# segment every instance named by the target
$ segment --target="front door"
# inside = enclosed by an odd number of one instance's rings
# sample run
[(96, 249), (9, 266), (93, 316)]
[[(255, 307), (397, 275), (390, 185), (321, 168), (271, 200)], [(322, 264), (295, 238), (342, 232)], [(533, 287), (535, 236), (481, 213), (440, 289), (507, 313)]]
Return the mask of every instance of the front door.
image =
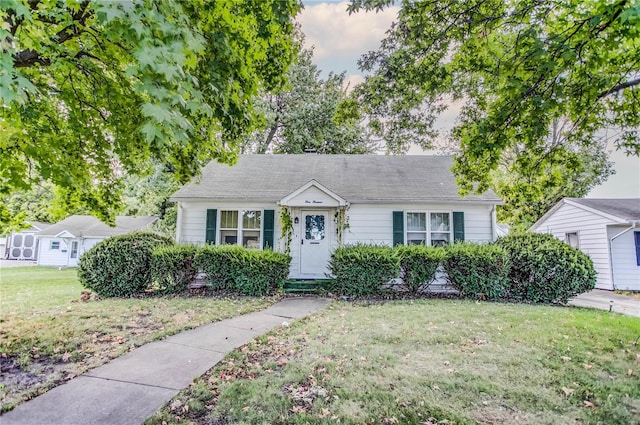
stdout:
[(78, 241), (72, 241), (70, 247), (68, 266), (73, 267), (77, 266), (78, 262)]
[(325, 211), (306, 211), (302, 210), (302, 231), (300, 245), (301, 274), (308, 275), (319, 275), (323, 276), (329, 272), (328, 265), (330, 254), (329, 249), (330, 249), (329, 214)]

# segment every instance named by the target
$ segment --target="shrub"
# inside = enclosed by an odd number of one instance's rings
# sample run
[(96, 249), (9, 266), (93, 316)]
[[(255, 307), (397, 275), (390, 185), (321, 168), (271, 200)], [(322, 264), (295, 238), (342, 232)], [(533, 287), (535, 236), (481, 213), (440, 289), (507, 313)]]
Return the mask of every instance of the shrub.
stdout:
[(291, 257), (288, 255), (267, 250), (260, 251), (254, 250), (246, 250), (242, 260), (241, 266), (236, 270), (233, 277), (236, 291), (245, 295), (256, 296), (260, 296), (275, 292), (284, 288), (284, 284), (288, 276)]
[(400, 265), (400, 276), (407, 290), (413, 293), (416, 293), (427, 288), (435, 278), (435, 275), (438, 267), (444, 258), (444, 252), (442, 248), (429, 247), (422, 245), (412, 245), (408, 246), (400, 246), (395, 248), (399, 257)]
[(330, 267), (335, 278), (332, 290), (341, 294), (355, 296), (375, 295), (381, 292), (383, 286), (393, 279), (399, 276), (399, 258), (396, 251), (390, 247), (371, 245), (359, 244), (355, 245), (337, 248), (331, 256)]
[(194, 280), (198, 272), (194, 265), (194, 259), (197, 249), (194, 245), (175, 245), (173, 246), (161, 246), (153, 251), (151, 259), (151, 268), (152, 280), (158, 285), (160, 292), (168, 294), (181, 292), (187, 289), (189, 284)]
[(194, 262), (196, 268), (206, 274), (207, 281), (213, 290), (235, 290), (233, 277), (237, 269), (246, 250), (240, 246), (232, 245), (225, 245), (219, 246), (207, 245), (199, 249), (195, 255)]
[(289, 268), (291, 257), (285, 254), (274, 252), (270, 250), (250, 250), (237, 246), (205, 246), (198, 251), (195, 258), (196, 267), (206, 273), (208, 281), (214, 289), (235, 291), (245, 295), (260, 296), (268, 294), (283, 288), (289, 273)]
[(509, 272), (510, 266), (507, 252), (500, 247), (488, 244), (484, 245), (468, 243), (457, 243), (447, 247), (443, 264), (449, 282), (463, 295), (469, 297), (476, 297), (484, 299), (496, 299), (503, 295), (509, 286)]
[(591, 259), (585, 254), (548, 234), (528, 233), (512, 234), (498, 240), (496, 244), (506, 250), (510, 258), (512, 265), (510, 274), (511, 282), (509, 292), (512, 297), (522, 300), (537, 303), (550, 303), (555, 302), (566, 303), (570, 297), (594, 289), (596, 280), (596, 273)]
[(91, 248), (80, 258), (77, 271), (79, 280), (84, 287), (95, 292), (103, 297), (128, 297), (142, 292), (149, 288), (152, 282), (151, 275), (151, 258), (153, 250), (158, 247), (172, 245), (172, 239), (152, 233), (142, 232), (135, 232), (129, 234), (108, 238)]

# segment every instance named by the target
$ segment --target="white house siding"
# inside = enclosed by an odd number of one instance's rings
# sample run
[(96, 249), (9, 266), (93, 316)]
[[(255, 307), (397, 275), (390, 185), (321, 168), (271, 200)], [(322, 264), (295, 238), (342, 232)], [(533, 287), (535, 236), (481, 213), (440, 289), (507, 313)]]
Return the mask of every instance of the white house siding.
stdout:
[(208, 209), (217, 209), (218, 213), (222, 210), (275, 210), (275, 227), (274, 231), (276, 238), (280, 236), (279, 215), (279, 209), (277, 205), (269, 203), (244, 202), (181, 202), (179, 215), (180, 219), (180, 223), (177, 227), (178, 230), (176, 239), (178, 243), (200, 245), (205, 243), (206, 231), (206, 215)]
[[(629, 230), (611, 242), (613, 284), (615, 289), (640, 291), (640, 268), (637, 264), (634, 236), (634, 230)], [(620, 233), (629, 228), (629, 226), (609, 226), (607, 232), (609, 240)], [(636, 231), (640, 231), (639, 227)]]
[[(66, 243), (62, 238), (48, 237), (39, 237), (39, 244), (38, 265), (45, 266), (67, 266), (68, 250), (69, 248)], [(51, 249), (52, 242), (59, 242), (59, 249)]]
[(596, 288), (609, 290), (613, 289), (611, 281), (611, 273), (607, 237), (607, 225), (611, 221), (599, 215), (568, 204), (563, 204), (543, 222), (539, 223), (535, 231), (539, 233), (546, 233), (551, 234), (564, 242), (566, 233), (578, 232), (579, 248), (591, 258), (598, 276), (597, 277)]
[(465, 234), (465, 241), (480, 242), (489, 242), (493, 240), (491, 205), (450, 204), (408, 204), (355, 204), (351, 205), (348, 212), (349, 222), (349, 228), (345, 233), (343, 239), (344, 244), (365, 243), (371, 243), (391, 246), (393, 242), (393, 211), (416, 212), (449, 212), (460, 211), (464, 212)]
[[(85, 238), (67, 239), (53, 237), (39, 236), (39, 246), (38, 265), (44, 266), (69, 267), (75, 267), (80, 257), (89, 249), (105, 238)], [(78, 241), (78, 254), (76, 259), (70, 258), (71, 241)], [(50, 248), (53, 241), (59, 242), (59, 249), (55, 250)]]

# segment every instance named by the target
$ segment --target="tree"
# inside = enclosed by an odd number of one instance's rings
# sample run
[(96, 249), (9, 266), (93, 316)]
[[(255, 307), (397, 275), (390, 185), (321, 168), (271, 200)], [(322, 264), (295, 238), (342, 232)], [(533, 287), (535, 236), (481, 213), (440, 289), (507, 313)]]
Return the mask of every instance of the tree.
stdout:
[(554, 205), (565, 197), (584, 197), (590, 189), (606, 180), (613, 173), (612, 164), (607, 160), (606, 139), (587, 145), (572, 145), (562, 141), (563, 124), (554, 121), (552, 136), (535, 151), (523, 151), (524, 146), (516, 144), (513, 148), (507, 148), (502, 155), (497, 168), (490, 173), (490, 185), (505, 203), (497, 207), (497, 217), (498, 221), (510, 224), (514, 227), (526, 230)]
[(318, 153), (327, 154), (346, 153), (350, 154), (371, 152), (373, 147), (358, 120), (352, 117), (345, 119), (336, 117), (340, 103), (347, 99), (345, 84), (345, 73), (338, 74), (330, 73), (326, 79), (320, 78), (320, 72), (312, 62), (313, 50), (302, 50), (287, 72), (287, 85), (278, 91), (265, 93), (257, 103), (256, 109), (260, 111), (265, 118), (263, 129), (255, 131), (248, 139), (242, 150), (246, 152), (264, 153), (269, 152), (294, 154), (312, 150)]
[[(19, 190), (24, 191), (43, 180), (51, 182), (103, 220), (112, 222), (116, 211), (122, 207), (123, 175), (150, 173), (153, 161), (171, 165), (177, 180), (182, 182), (197, 174), (201, 166), (212, 159), (232, 163), (235, 159), (240, 141), (255, 128), (258, 118), (254, 110), (254, 97), (261, 90), (270, 90), (282, 84), (284, 73), (296, 54), (293, 18), (301, 7), (296, 0), (180, 1), (139, 1), (5, 0), (0, 3), (0, 171), (0, 196)], [(11, 219), (11, 213), (0, 205), (0, 214), (4, 221)]]
[[(398, 18), (377, 51), (368, 53), (358, 62), (361, 69), (372, 73), (353, 93), (363, 105), (375, 130), (385, 138), (390, 151), (401, 151), (412, 139), (427, 147), (433, 135), (435, 120), (451, 101), (464, 102), (458, 121), (449, 136), (461, 148), (453, 166), (463, 193), (486, 190), (505, 153), (517, 156), (517, 167), (523, 174), (548, 172), (548, 167), (535, 167), (548, 146), (555, 121), (566, 120), (568, 124), (557, 139), (553, 163), (560, 161), (560, 152), (575, 157), (562, 167), (571, 172), (581, 174), (577, 164), (589, 162), (574, 159), (581, 152), (595, 153), (599, 131), (615, 127), (619, 134), (615, 143), (629, 154), (640, 155), (640, 4), (637, 0), (552, 2), (539, 0), (419, 0), (403, 2)], [(348, 11), (379, 9), (394, 2), (388, 0), (352, 0)], [(409, 137), (399, 138), (393, 134), (396, 127), (402, 128)]]

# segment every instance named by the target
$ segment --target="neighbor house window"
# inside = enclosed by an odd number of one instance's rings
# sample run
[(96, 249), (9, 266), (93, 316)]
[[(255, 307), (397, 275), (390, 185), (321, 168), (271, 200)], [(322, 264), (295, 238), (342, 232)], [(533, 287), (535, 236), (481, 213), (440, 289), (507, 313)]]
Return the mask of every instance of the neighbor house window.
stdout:
[(247, 248), (261, 248), (260, 238), (262, 212), (259, 210), (224, 210), (220, 212), (220, 244), (240, 244)]
[(51, 241), (50, 246), (50, 250), (59, 250), (60, 248), (60, 241)]
[(578, 233), (576, 232), (572, 232), (570, 233), (566, 233), (565, 236), (565, 243), (571, 246), (576, 249), (579, 248), (579, 240)]
[(426, 245), (439, 246), (449, 244), (452, 239), (451, 214), (446, 212), (434, 212), (430, 213), (422, 212), (408, 212), (406, 215), (406, 240), (408, 245), (417, 245), (422, 244)]
[(640, 266), (640, 232), (636, 231), (634, 233), (635, 245), (636, 255), (637, 265)]

